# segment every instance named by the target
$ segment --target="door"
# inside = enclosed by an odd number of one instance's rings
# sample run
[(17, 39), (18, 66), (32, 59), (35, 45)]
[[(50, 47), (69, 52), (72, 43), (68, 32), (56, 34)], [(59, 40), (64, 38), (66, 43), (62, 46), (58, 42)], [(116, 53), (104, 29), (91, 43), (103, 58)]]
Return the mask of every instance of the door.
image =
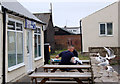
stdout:
[(32, 30), (27, 30), (27, 60), (28, 58), (27, 67), (27, 71), (28, 73), (32, 71), (32, 58), (33, 60), (32, 55)]

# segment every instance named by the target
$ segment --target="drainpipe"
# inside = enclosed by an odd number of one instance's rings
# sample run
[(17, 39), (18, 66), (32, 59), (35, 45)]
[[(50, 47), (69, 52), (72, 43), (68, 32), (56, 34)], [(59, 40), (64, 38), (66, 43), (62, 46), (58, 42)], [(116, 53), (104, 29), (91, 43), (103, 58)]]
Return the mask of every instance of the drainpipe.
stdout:
[(3, 75), (3, 79), (2, 83), (5, 84), (6, 82), (6, 73), (5, 75), (6, 68), (5, 63), (6, 63), (5, 59), (6, 53), (5, 54), (6, 50), (6, 10), (3, 6), (2, 8), (3, 16), (3, 72), (2, 77)]
[(82, 37), (82, 25), (81, 24), (82, 20), (80, 20), (80, 29), (81, 41), (81, 53), (83, 53), (83, 48)]

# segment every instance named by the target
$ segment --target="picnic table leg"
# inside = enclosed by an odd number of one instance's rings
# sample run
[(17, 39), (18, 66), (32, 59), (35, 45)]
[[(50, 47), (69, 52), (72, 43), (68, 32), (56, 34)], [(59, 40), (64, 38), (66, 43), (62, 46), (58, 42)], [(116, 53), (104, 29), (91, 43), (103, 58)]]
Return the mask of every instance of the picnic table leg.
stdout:
[(77, 69), (79, 72), (83, 72), (81, 69)]
[(47, 72), (48, 72), (48, 69), (44, 68), (44, 71)]
[(35, 84), (37, 84), (37, 78), (35, 78)]
[(54, 72), (58, 69), (54, 69), (50, 72)]
[(37, 84), (37, 79), (35, 78), (31, 78), (32, 83), (30, 84), (33, 84), (33, 80), (35, 79), (35, 84)]
[(33, 83), (34, 78), (31, 78), (32, 83), (30, 84), (34, 84)]
[(84, 83), (80, 80), (78, 79), (80, 78), (74, 78), (76, 82), (77, 80), (78, 84), (82, 84)]
[(49, 78), (45, 78), (41, 80), (40, 84), (44, 84), (48, 79), (49, 81)]

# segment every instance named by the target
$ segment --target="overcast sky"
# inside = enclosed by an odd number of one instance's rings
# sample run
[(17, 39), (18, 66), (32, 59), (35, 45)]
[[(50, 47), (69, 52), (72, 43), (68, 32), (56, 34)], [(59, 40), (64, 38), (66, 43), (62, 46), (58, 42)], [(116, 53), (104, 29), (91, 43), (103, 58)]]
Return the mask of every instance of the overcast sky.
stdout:
[(53, 18), (53, 22), (54, 26), (65, 27), (63, 26), (73, 27), (71, 26), (78, 27), (79, 27), (79, 23), (80, 19), (81, 19), (98, 10), (105, 7), (106, 6), (118, 0), (16, 0), (18, 1), (26, 8), (31, 12), (34, 13), (40, 13), (49, 12), (50, 8), (50, 1), (52, 4), (52, 8)]

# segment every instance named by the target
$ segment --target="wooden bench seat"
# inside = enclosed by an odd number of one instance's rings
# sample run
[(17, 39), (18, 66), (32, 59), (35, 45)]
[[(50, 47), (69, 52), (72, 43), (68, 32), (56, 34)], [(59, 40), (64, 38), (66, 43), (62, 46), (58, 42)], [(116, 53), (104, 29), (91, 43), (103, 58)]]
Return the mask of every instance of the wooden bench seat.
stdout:
[(79, 78), (83, 79), (81, 78), (85, 79), (83, 78), (89, 78), (87, 79), (91, 78), (91, 73), (86, 73), (72, 72), (57, 72), (53, 73), (47, 72), (36, 72), (38, 73), (34, 73), (30, 75), (29, 74), (29, 78), (30, 76), (33, 84), (33, 79), (35, 79), (36, 84), (37, 82), (37, 78), (43, 78), (41, 82), (40, 83), (40, 84), (44, 84), (47, 80), (52, 79), (53, 79), (57, 78), (55, 79), (60, 78), (64, 78), (62, 79), (66, 78), (71, 79), (71, 78), (78, 82), (78, 84), (85, 84), (80, 80), (79, 79)]
[[(46, 81), (46, 84), (79, 84), (75, 81)], [(81, 81), (85, 84), (89, 84), (91, 82), (87, 81)], [(40, 82), (41, 82), (41, 81), (40, 80)], [(38, 83), (39, 83), (39, 82), (38, 81)]]
[(45, 71), (48, 72), (48, 69), (54, 69), (50, 72), (54, 72), (58, 69), (76, 69), (80, 72), (82, 72), (81, 68), (82, 69), (87, 69), (89, 72), (91, 67), (90, 65), (45, 65), (40, 68), (44, 68)]

